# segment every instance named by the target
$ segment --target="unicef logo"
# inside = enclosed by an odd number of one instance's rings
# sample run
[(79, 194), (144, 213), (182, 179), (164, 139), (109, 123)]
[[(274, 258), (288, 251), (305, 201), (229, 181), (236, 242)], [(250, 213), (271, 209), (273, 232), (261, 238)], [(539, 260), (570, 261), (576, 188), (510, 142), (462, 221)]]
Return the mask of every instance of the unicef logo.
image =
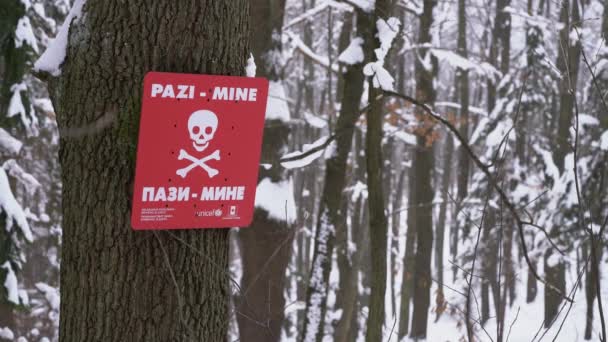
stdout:
[(221, 209), (217, 209), (214, 211), (214, 215), (217, 217), (221, 216), (222, 215), (222, 211)]

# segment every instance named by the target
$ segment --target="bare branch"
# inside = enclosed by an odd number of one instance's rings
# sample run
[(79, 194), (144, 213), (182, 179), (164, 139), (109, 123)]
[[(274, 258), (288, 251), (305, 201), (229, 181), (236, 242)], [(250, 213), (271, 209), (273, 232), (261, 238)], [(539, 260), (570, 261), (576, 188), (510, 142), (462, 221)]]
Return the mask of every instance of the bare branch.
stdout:
[(524, 257), (534, 277), (540, 282), (551, 288), (562, 296), (567, 302), (573, 302), (573, 300), (565, 295), (558, 288), (544, 280), (537, 272), (535, 267), (530, 259), (528, 250), (524, 236), (524, 223), (517, 211), (515, 206), (511, 201), (492, 175), (489, 169), (479, 158), (474, 152), (472, 148), (454, 125), (446, 119), (434, 112), (432, 108), (425, 104), (409, 96), (392, 91), (384, 91), (385, 95), (399, 98), (411, 103), (419, 107), (430, 116), (439, 122), (452, 132), (461, 145), (467, 152), (471, 158), (479, 168), (485, 175), (489, 183), (497, 192), (500, 197), (515, 220), (518, 228), (518, 233)]

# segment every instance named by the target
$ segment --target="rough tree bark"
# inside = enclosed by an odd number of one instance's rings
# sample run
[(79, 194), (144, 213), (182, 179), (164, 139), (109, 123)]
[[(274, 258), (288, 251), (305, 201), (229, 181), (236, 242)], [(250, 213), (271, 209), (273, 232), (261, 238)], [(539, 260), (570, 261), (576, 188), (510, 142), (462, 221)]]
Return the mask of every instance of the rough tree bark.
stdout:
[[(50, 80), (53, 101), (61, 135), (60, 148), (63, 188), (63, 240), (61, 278), (61, 310), (60, 341), (223, 341), (226, 337), (229, 318), (227, 303), (229, 297), (228, 258), (228, 230), (189, 230), (169, 232), (132, 231), (129, 223), (130, 205), (143, 77), (149, 71), (238, 75), (243, 73), (247, 56), (248, 6), (246, 1), (179, 1), (160, 0), (152, 3), (142, 1), (88, 0), (84, 7), (83, 20), (72, 22), (67, 53), (61, 76)], [(88, 128), (88, 134), (77, 137), (66, 133), (82, 127)]]
[[(433, 143), (431, 135), (433, 128), (432, 122), (420, 120), (419, 125), (423, 126), (417, 137), (417, 145), (415, 149), (412, 165), (413, 177), (417, 185), (410, 190), (416, 192), (410, 196), (414, 199), (410, 206), (416, 207), (415, 222), (417, 241), (414, 274), (413, 313), (412, 326), (410, 333), (411, 338), (426, 338), (428, 317), (430, 302), (431, 270), (431, 260), (433, 240), (433, 208), (432, 204), (434, 196), (432, 181), (432, 177), (434, 166)], [(434, 87), (434, 80), (437, 70), (437, 58), (430, 56), (431, 64), (430, 70), (423, 65), (419, 57), (416, 61), (416, 96), (418, 100), (432, 106), (435, 100), (436, 94)], [(433, 10), (437, 2), (433, 0), (424, 2), (423, 12), (420, 18), (418, 44), (423, 45), (431, 42), (431, 28), (433, 24)], [(426, 49), (421, 49), (419, 53), (423, 56), (431, 53)], [(424, 112), (416, 112), (419, 118), (425, 118)]]

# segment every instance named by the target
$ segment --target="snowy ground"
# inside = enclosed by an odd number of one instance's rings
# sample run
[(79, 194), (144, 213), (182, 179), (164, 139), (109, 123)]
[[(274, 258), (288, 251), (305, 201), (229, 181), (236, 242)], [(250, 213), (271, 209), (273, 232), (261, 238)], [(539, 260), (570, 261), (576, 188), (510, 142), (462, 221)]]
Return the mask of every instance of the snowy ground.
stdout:
[[(584, 341), (586, 309), (586, 301), (583, 287), (579, 287), (574, 296), (574, 304), (563, 302), (563, 309), (551, 328), (547, 330), (543, 327), (544, 315), (544, 291), (542, 283), (538, 283), (538, 290), (535, 302), (525, 303), (526, 294), (527, 266), (523, 264), (515, 267), (518, 271), (516, 283), (517, 297), (512, 307), (507, 307), (505, 315), (504, 341), (523, 342), (534, 342), (545, 341), (568, 342)], [(464, 301), (462, 293), (466, 291), (462, 279), (457, 279), (456, 283), (452, 282), (449, 248), (447, 242), (444, 246), (444, 276), (445, 286), (444, 291), (448, 307), (439, 320), (435, 323), (435, 299), (437, 291), (437, 282), (432, 283), (431, 294), (431, 310), (429, 314), (427, 342), (459, 342), (467, 340), (462, 310)], [(401, 231), (399, 238), (399, 248), (396, 267), (399, 271), (395, 278), (395, 286), (387, 288), (385, 305), (386, 311), (384, 342), (415, 342), (408, 338), (398, 341), (398, 310), (392, 309), (392, 292), (394, 288), (399, 306), (402, 272), (401, 262), (405, 248), (405, 232)], [(328, 314), (326, 318), (325, 335), (323, 342), (332, 342), (333, 323), (340, 318), (340, 313), (333, 310), (336, 288), (339, 281), (338, 267), (334, 257), (334, 263), (330, 277), (331, 290), (328, 295)], [(483, 328), (475, 324), (476, 341), (485, 342), (495, 342), (497, 333), (493, 310), (494, 304), (490, 302), (490, 318)], [(305, 304), (297, 301), (295, 293), (296, 280), (290, 278), (291, 286), (286, 302), (292, 303), (286, 311), (287, 320), (295, 320), (296, 312), (305, 308)], [(594, 304), (594, 317), (592, 341), (599, 341), (600, 323), (596, 300)], [(576, 265), (570, 265), (567, 274), (567, 291), (571, 292), (576, 281)], [(289, 335), (284, 330), (282, 341), (297, 342), (299, 336), (288, 336), (295, 332), (293, 327)], [(602, 293), (605, 305), (608, 301), (608, 287), (603, 276)], [(471, 318), (477, 320), (480, 314), (473, 299)], [(364, 326), (367, 308), (363, 308), (359, 315), (360, 325)], [(387, 257), (388, 262), (387, 285), (390, 283), (391, 258)], [(358, 341), (365, 341), (364, 331), (360, 331)], [(479, 286), (475, 286), (475, 295), (480, 301)], [(603, 275), (608, 274), (608, 268), (604, 264)], [(542, 262), (538, 271), (542, 276)], [(360, 284), (360, 291), (364, 291)], [(401, 219), (405, 221), (404, 214)], [(448, 230), (445, 235), (449, 236)]]
[[(521, 282), (518, 288), (519, 297), (512, 307), (507, 309), (505, 324), (505, 341), (521, 342), (526, 341), (547, 341), (570, 342), (583, 341), (585, 325), (586, 305), (584, 291), (578, 290), (570, 312), (566, 317), (569, 305), (565, 307), (555, 324), (548, 331), (542, 327), (544, 315), (543, 302), (544, 292), (540, 286), (535, 303), (525, 304), (525, 288)], [(458, 317), (448, 316), (447, 311), (438, 322), (434, 323), (435, 315), (429, 315), (428, 341), (439, 342), (453, 342), (466, 340), (466, 329)], [(496, 333), (496, 321), (491, 318), (484, 328), (487, 334), (476, 325), (476, 334), (479, 341), (495, 341)], [(594, 341), (599, 340), (598, 335), (600, 324), (596, 309), (593, 326), (594, 330)], [(460, 294), (449, 294), (450, 290), (445, 291), (449, 301), (460, 301)], [(608, 298), (608, 288), (603, 286), (603, 298)], [(436, 286), (433, 286), (432, 293), (436, 292)], [(413, 340), (406, 339), (400, 342), (408, 342)], [(389, 341), (397, 341), (395, 336)], [(563, 322), (563, 327), (559, 328)]]

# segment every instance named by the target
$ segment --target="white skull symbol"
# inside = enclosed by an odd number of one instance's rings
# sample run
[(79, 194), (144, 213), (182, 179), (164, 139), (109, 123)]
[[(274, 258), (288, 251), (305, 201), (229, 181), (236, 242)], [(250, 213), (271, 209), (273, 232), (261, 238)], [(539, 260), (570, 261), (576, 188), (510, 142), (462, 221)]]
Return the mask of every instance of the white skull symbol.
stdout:
[(193, 146), (196, 151), (201, 152), (205, 150), (208, 147), (209, 143), (213, 138), (218, 126), (218, 118), (213, 112), (206, 110), (198, 110), (191, 114), (188, 121), (188, 127), (190, 139), (193, 141)]

